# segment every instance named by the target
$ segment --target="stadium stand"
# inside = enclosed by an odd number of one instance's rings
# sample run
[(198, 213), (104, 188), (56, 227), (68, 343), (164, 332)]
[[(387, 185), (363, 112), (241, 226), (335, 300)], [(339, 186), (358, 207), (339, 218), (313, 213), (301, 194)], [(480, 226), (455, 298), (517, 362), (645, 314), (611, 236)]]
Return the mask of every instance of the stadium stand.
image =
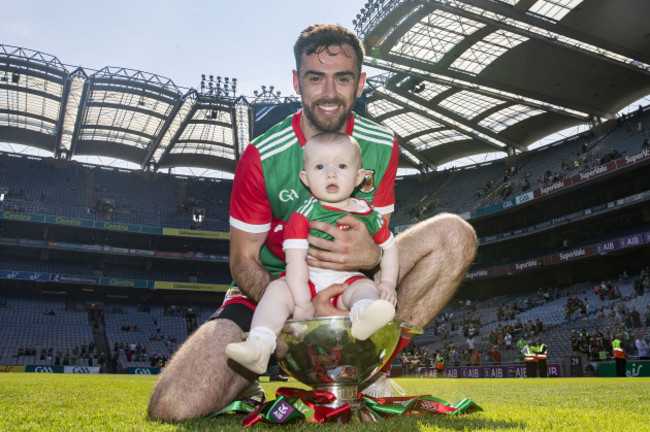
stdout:
[[(210, 238), (228, 230), (229, 181), (91, 166), (80, 163), (2, 153), (0, 157), (0, 184), (6, 191), (0, 219), (1, 267), (7, 286), (2, 292), (6, 305), (0, 308), (0, 322), (30, 324), (4, 326), (0, 335), (0, 364), (54, 364), (57, 351), (64, 355), (92, 342), (95, 355), (115, 356), (115, 371), (130, 367), (152, 367), (170, 356), (188, 334), (187, 314), (171, 314), (164, 305), (178, 304), (182, 311), (193, 305), (201, 312), (194, 316), (197, 326), (206, 320), (220, 302), (229, 279), (227, 238)], [(640, 174), (648, 167), (645, 161), (608, 176), (589, 178), (579, 187), (487, 213), (481, 212), (522, 195), (552, 187), (555, 183), (643, 152), (647, 136), (630, 127), (636, 122), (650, 123), (647, 108), (627, 121), (611, 121), (584, 135), (568, 138), (561, 143), (499, 161), (466, 168), (400, 178), (396, 185), (397, 207), (391, 226), (397, 231), (420, 219), (448, 210), (463, 215), (476, 227), (480, 242), (479, 255), (470, 273), (502, 267), (642, 234), (650, 230), (648, 204), (650, 185)], [(481, 324), (476, 345), (485, 351), (491, 330), (501, 330), (505, 322), (497, 320), (498, 297), (509, 303), (524, 304), (539, 287), (558, 286), (559, 298), (536, 304), (514, 316), (523, 322), (541, 320), (545, 327), (543, 335), (550, 348), (549, 361), (560, 362), (572, 353), (570, 333), (582, 326), (606, 328), (620, 325), (615, 317), (596, 318), (597, 309), (613, 310), (616, 300), (602, 300), (589, 290), (593, 281), (610, 277), (625, 268), (634, 271), (646, 266), (649, 259), (644, 239), (637, 248), (611, 254), (595, 254), (591, 260), (562, 266), (546, 265), (529, 272), (496, 274), (486, 278), (468, 279), (458, 292), (461, 298), (473, 298), (475, 309), (453, 313), (479, 317)], [(65, 291), (78, 305), (88, 301), (104, 304), (104, 322), (96, 329), (82, 310), (70, 309), (65, 301), (28, 302), (44, 291)], [(464, 347), (466, 337), (436, 322), (415, 343), (435, 351), (451, 344)], [(566, 322), (565, 305), (572, 291), (587, 299), (592, 311), (588, 318)], [(626, 309), (644, 310), (649, 303), (648, 294), (632, 297), (629, 284), (620, 286)], [(502, 362), (519, 362), (517, 351), (503, 349)], [(18, 355), (19, 346), (36, 346), (37, 355)], [(172, 283), (188, 284), (199, 291), (174, 290)], [(41, 349), (53, 350), (53, 358), (40, 360)], [(164, 229), (185, 230), (181, 235), (164, 235)], [(150, 292), (156, 286), (172, 287), (163, 293)], [(91, 360), (78, 355), (77, 364), (88, 365)], [(145, 312), (135, 305), (147, 302), (152, 305)], [(42, 316), (42, 310), (55, 310), (55, 316)], [(197, 211), (205, 217), (198, 223), (193, 217)], [(508, 193), (503, 192), (506, 183), (514, 185)], [(138, 348), (129, 355), (132, 344)]]

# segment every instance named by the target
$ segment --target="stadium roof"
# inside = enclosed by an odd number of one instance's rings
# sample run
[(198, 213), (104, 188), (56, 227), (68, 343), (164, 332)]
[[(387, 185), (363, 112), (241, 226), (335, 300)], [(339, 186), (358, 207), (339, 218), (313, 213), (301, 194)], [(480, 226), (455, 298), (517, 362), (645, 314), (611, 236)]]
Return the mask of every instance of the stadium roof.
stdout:
[(650, 3), (633, 0), (474, 0), (382, 1), (370, 0), (354, 21), (356, 31), (364, 41), (368, 53), (365, 63), (388, 72), (369, 80), (370, 94), (367, 107), (369, 114), (394, 129), (401, 138), (403, 158), (410, 160), (414, 167), (436, 167), (465, 156), (496, 151), (511, 154), (525, 150), (534, 142), (552, 133), (586, 122), (596, 122), (613, 118), (620, 109), (650, 93), (650, 34), (647, 20), (650, 15)]
[[(567, 127), (613, 118), (618, 110), (650, 93), (650, 35), (646, 21), (650, 13), (650, 3), (636, 0), (474, 0), (384, 1), (370, 0), (357, 16), (354, 26), (367, 48), (366, 64), (385, 71), (369, 79), (366, 91), (368, 115), (394, 129), (401, 143), (402, 166), (428, 170), (466, 156), (498, 151), (505, 155), (525, 151), (533, 142)], [(236, 83), (212, 76), (203, 79), (199, 90), (182, 91), (170, 79), (140, 71), (108, 67), (90, 73), (81, 68), (70, 70), (55, 57), (23, 48), (0, 45), (0, 141), (23, 144), (51, 152), (54, 157), (68, 159), (82, 155), (104, 156), (124, 160), (152, 170), (170, 167), (201, 167), (233, 173), (242, 147), (248, 139), (249, 106), (275, 100), (271, 91), (252, 100), (236, 96)]]

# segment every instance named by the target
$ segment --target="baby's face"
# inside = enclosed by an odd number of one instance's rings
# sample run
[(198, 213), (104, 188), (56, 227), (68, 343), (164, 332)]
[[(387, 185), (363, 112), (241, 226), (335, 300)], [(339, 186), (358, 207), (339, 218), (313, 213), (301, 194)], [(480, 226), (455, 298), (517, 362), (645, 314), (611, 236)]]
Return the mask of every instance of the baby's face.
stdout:
[(308, 153), (305, 160), (305, 169), (303, 178), (313, 195), (321, 201), (335, 207), (339, 204), (346, 204), (351, 194), (363, 178), (363, 170), (359, 169), (360, 164), (359, 157), (353, 146), (343, 141), (323, 144), (311, 145), (306, 149)]

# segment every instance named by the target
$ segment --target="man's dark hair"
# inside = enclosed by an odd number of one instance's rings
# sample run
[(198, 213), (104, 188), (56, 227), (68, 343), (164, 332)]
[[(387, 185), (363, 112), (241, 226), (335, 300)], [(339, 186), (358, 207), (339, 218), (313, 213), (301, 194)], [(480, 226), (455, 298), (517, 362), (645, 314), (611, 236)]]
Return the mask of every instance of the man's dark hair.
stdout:
[(325, 51), (330, 55), (329, 46), (341, 46), (348, 43), (353, 49), (356, 55), (359, 75), (361, 74), (361, 67), (365, 52), (363, 45), (357, 36), (349, 30), (339, 25), (333, 24), (318, 24), (310, 26), (303, 30), (294, 45), (294, 54), (296, 62), (296, 70), (300, 70), (301, 58), (303, 54), (308, 55)]

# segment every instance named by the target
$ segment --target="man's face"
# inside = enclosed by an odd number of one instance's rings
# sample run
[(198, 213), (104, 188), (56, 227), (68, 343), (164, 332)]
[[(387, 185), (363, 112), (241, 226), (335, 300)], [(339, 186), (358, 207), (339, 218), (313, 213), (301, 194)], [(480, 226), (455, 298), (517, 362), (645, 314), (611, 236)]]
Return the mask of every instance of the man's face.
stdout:
[(365, 82), (365, 72), (359, 76), (356, 54), (350, 45), (345, 44), (341, 46), (334, 45), (310, 55), (303, 54), (299, 71), (293, 71), (293, 82), (295, 91), (301, 95), (303, 110), (302, 125), (304, 134), (307, 139), (320, 132), (344, 132), (347, 119), (353, 108), (355, 98), (361, 95)]

